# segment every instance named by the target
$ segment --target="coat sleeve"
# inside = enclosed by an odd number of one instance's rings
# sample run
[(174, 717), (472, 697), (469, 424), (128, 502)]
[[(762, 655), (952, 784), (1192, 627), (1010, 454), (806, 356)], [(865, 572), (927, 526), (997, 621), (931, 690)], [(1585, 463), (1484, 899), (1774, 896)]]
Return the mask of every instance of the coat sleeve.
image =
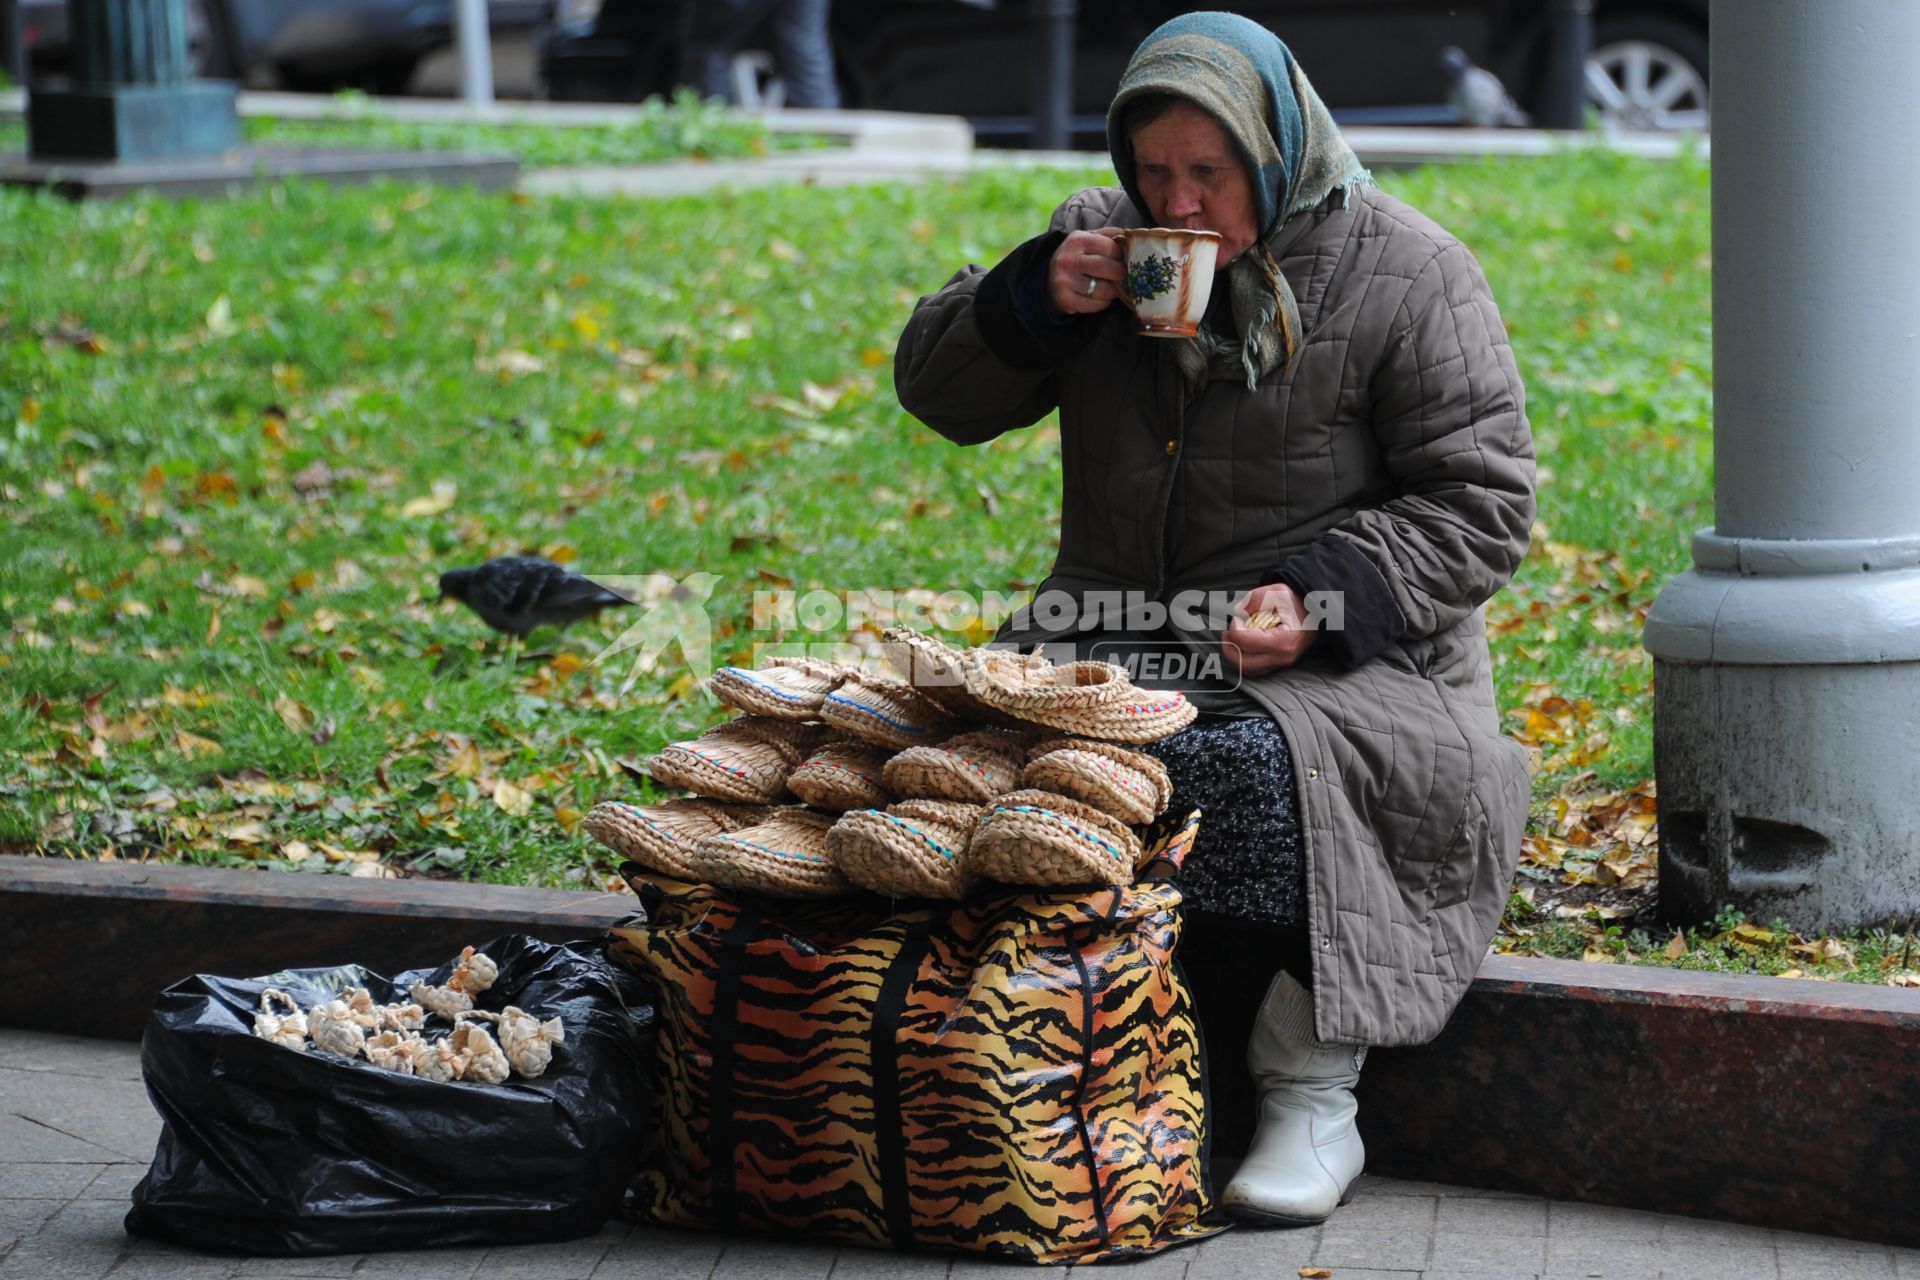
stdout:
[(1403, 617), (1406, 636), (1418, 639), (1449, 628), (1474, 611), (1510, 579), (1527, 551), (1535, 505), (1535, 460), (1521, 381), (1499, 312), (1479, 265), (1459, 242), (1448, 242), (1420, 269), (1398, 311), (1382, 359), (1370, 380), (1375, 433), (1395, 489), (1393, 498), (1356, 512), (1330, 530), (1377, 568)]
[(939, 292), (920, 299), (897, 345), (894, 368), (896, 394), (903, 408), (935, 431), (958, 444), (977, 444), (1038, 421), (1057, 406), (1056, 374), (1059, 364), (1083, 344), (1093, 329), (1089, 319), (1039, 332), (1022, 319), (1017, 294), (1022, 278), (1031, 270), (1042, 270), (1069, 230), (1088, 220), (1082, 197), (1076, 196), (1055, 211), (1048, 232), (1019, 246), (990, 271), (971, 265), (955, 274)]

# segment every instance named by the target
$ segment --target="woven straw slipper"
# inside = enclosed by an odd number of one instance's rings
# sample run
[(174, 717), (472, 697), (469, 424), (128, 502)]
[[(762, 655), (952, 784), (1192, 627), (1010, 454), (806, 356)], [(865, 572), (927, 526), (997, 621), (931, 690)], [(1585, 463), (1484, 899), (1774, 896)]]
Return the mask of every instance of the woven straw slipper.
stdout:
[(842, 895), (852, 891), (852, 884), (833, 867), (827, 855), (827, 833), (836, 821), (834, 816), (796, 807), (779, 810), (763, 822), (736, 831), (708, 836), (695, 843), (689, 861), (699, 880), (715, 885), (785, 897), (825, 897)]
[(981, 806), (934, 800), (906, 800), (885, 810), (869, 809), (846, 813), (829, 831), (827, 845), (832, 865), (856, 885), (888, 896), (960, 899), (972, 883), (965, 857), (972, 833), (985, 810)]
[(820, 716), (828, 725), (870, 744), (896, 750), (937, 742), (951, 736), (959, 726), (945, 712), (905, 683), (857, 672), (826, 696)]
[(709, 681), (709, 688), (720, 701), (747, 714), (790, 720), (817, 720), (825, 697), (850, 674), (850, 670), (803, 658), (774, 658), (758, 671), (729, 666), (716, 669)]
[(1020, 785), (1075, 798), (1134, 826), (1148, 823), (1165, 810), (1173, 794), (1170, 779), (1163, 763), (1155, 757), (1094, 739), (1052, 739), (1036, 745), (1020, 779)]
[(699, 879), (689, 857), (698, 839), (747, 827), (764, 819), (771, 811), (764, 807), (732, 804), (701, 798), (671, 800), (658, 805), (638, 806), (618, 801), (603, 801), (595, 806), (581, 823), (585, 830), (605, 847), (653, 871), (685, 880)]
[(786, 780), (825, 733), (823, 727), (761, 717), (743, 717), (712, 728), (696, 740), (668, 744), (646, 765), (648, 773), (661, 784), (687, 789), (712, 798), (755, 804), (771, 804), (786, 798)]
[(965, 651), (962, 659), (970, 691), (984, 702), (1016, 718), (1091, 738), (1138, 743), (1169, 736), (1192, 722), (1198, 711), (1180, 692), (1143, 690), (1133, 684), (1124, 668), (1109, 663), (1086, 661), (1043, 667), (1008, 660), (1004, 652), (977, 649)]
[[(966, 651), (909, 628), (895, 626), (884, 629), (882, 650), (891, 665), (921, 694), (961, 720), (1017, 728), (1024, 723), (974, 696), (968, 689), (964, 660)], [(1041, 656), (1024, 657), (1008, 650), (996, 650), (1012, 662), (1022, 665), (1048, 665)]]
[(1011, 885), (1073, 886), (1092, 884), (1124, 885), (1131, 883), (1145, 851), (1137, 835), (1118, 819), (1073, 799), (1040, 790), (1020, 790), (995, 799), (977, 827), (968, 850), (969, 871)]
[(888, 749), (854, 741), (840, 739), (822, 744), (787, 779), (788, 788), (809, 806), (837, 812), (860, 809), (885, 807), (893, 798), (883, 784), (883, 770), (889, 758)]
[(984, 729), (958, 734), (937, 745), (912, 748), (895, 755), (886, 764), (882, 780), (890, 792), (903, 798), (939, 799), (981, 804), (1017, 788), (1030, 734), (1001, 729)]

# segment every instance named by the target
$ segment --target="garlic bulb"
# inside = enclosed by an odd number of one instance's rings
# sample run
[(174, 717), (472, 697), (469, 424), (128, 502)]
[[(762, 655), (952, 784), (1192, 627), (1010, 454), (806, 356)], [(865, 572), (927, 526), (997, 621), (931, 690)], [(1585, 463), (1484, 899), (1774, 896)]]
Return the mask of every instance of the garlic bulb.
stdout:
[(483, 952), (478, 952), (471, 946), (466, 946), (458, 959), (457, 965), (447, 984), (451, 989), (472, 995), (487, 990), (498, 977), (498, 964)]
[(404, 1004), (394, 1003), (379, 1007), (382, 1029), (406, 1032), (417, 1032), (424, 1026), (425, 1010), (417, 1003)]
[(432, 1042), (420, 1041), (420, 1048), (414, 1052), (411, 1059), (415, 1074), (422, 1078), (443, 1083), (451, 1082), (460, 1078), (464, 1063), (446, 1039)]
[(473, 1009), (472, 995), (451, 986), (443, 987), (430, 986), (422, 982), (415, 982), (408, 991), (412, 999), (427, 1010), (449, 1020), (455, 1020), (459, 1014)]
[(461, 1060), (461, 1077), (489, 1084), (502, 1084), (509, 1076), (510, 1064), (499, 1044), (483, 1024), (462, 1019), (447, 1042)]
[(379, 1029), (381, 1019), (369, 991), (362, 987), (355, 987), (347, 990), (340, 998), (349, 1010), (353, 1022), (365, 1031), (375, 1031)]
[(499, 1040), (514, 1072), (525, 1078), (535, 1078), (544, 1073), (551, 1061), (553, 1046), (564, 1043), (564, 1030), (558, 1016), (544, 1021), (514, 1006), (508, 1006), (501, 1016), (499, 1024)]
[(405, 1035), (397, 1031), (387, 1029), (366, 1040), (365, 1055), (375, 1066), (409, 1075), (415, 1074), (414, 1057), (427, 1046), (419, 1037)]
[(309, 1030), (316, 1048), (344, 1057), (357, 1057), (365, 1044), (365, 1031), (355, 1022), (352, 1009), (344, 1001), (337, 999), (312, 1008), (308, 1016)]
[[(276, 988), (265, 988), (260, 995), (260, 1010), (253, 1018), (253, 1030), (255, 1035), (296, 1051), (305, 1052), (309, 1031), (307, 1018), (290, 995)], [(284, 1003), (289, 1012), (282, 1014), (272, 1012), (275, 1001)]]

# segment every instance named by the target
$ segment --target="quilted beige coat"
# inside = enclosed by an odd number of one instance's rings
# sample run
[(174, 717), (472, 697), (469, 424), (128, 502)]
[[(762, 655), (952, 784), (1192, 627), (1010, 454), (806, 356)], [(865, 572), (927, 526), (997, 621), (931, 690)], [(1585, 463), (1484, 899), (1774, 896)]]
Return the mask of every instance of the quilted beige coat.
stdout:
[[(1072, 341), (1010, 359), (1008, 290), (971, 266), (919, 303), (898, 345), (895, 385), (904, 408), (955, 443), (976, 444), (1060, 410), (1063, 483), (1060, 547), (1052, 573), (1035, 594), (1137, 591), (1160, 600), (1191, 589), (1242, 592), (1275, 580), (1273, 567), (1329, 534), (1359, 552), (1398, 612), (1397, 637), (1350, 669), (1312, 651), (1298, 666), (1247, 680), (1243, 690), (1280, 725), (1291, 749), (1305, 835), (1317, 1034), (1326, 1042), (1379, 1045), (1421, 1044), (1440, 1030), (1479, 966), (1508, 896), (1530, 797), (1526, 754), (1499, 731), (1482, 609), (1524, 557), (1533, 513), (1534, 460), (1521, 383), (1495, 302), (1471, 253), (1433, 222), (1395, 198), (1373, 190), (1289, 218), (1268, 241), (1300, 303), (1304, 342), (1291, 368), (1258, 384), (1216, 380), (1191, 400), (1166, 341), (1143, 338), (1119, 306), (1077, 326)], [(1076, 194), (1055, 213), (1050, 236), (1025, 248), (1037, 258), (1066, 231), (1145, 222), (1118, 188)], [(1000, 638), (1030, 643), (1049, 635), (1031, 613), (1013, 617)], [(1216, 647), (1218, 631), (1183, 631), (1195, 646)]]

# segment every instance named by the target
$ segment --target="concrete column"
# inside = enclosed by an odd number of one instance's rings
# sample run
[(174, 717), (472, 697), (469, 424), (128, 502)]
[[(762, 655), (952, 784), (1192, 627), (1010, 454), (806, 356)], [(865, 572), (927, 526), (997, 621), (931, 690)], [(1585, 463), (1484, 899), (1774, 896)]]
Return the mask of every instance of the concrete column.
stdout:
[(188, 48), (186, 0), (71, 0), (68, 9), (74, 65), (73, 84), (30, 87), (27, 114), (30, 156), (34, 160), (137, 161), (217, 154), (240, 144), (234, 84), (192, 80)]
[(1763, 921), (1778, 915), (1801, 927), (1847, 928), (1920, 914), (1920, 163), (1920, 83), (1911, 66), (1920, 42), (1920, 2), (1902, 0), (1714, 0), (1710, 16), (1715, 128), (1713, 141), (1715, 525), (1694, 538), (1694, 569), (1668, 584), (1649, 615), (1644, 639), (1656, 667), (1655, 744), (1662, 842), (1661, 905), (1669, 918), (1699, 920), (1730, 902)]

